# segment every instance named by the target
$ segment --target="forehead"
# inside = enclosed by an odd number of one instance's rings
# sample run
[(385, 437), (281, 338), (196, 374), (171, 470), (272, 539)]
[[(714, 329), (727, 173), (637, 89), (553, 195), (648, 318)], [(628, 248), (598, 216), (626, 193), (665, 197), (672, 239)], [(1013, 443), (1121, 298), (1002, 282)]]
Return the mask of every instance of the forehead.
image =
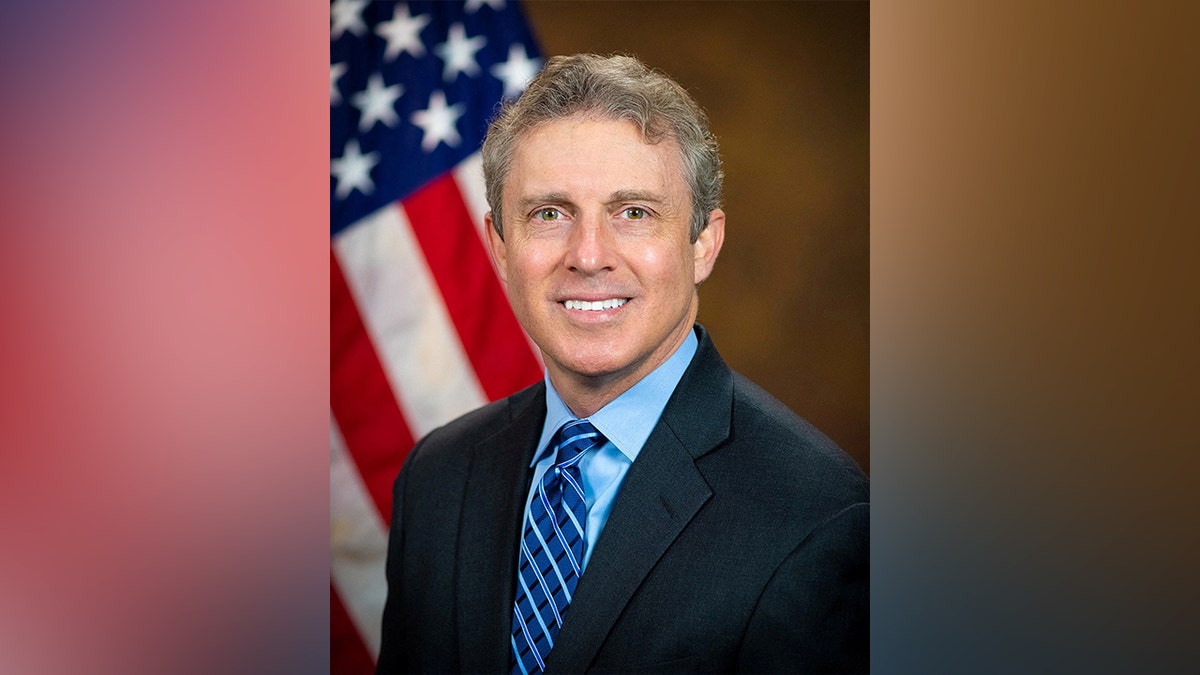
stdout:
[(667, 136), (654, 145), (645, 141), (639, 127), (630, 121), (577, 115), (543, 123), (523, 133), (515, 142), (505, 193), (616, 191), (634, 189), (651, 189), (665, 193), (687, 192), (678, 142)]

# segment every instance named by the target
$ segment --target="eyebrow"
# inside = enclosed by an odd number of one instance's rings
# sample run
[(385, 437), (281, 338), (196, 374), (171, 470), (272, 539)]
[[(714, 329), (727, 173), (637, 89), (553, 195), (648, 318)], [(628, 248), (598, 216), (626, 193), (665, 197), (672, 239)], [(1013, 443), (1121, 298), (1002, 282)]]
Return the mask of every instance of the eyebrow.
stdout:
[(637, 190), (620, 190), (615, 192), (610, 196), (609, 203), (626, 202), (630, 201), (660, 204), (665, 204), (667, 199), (653, 192)]
[[(612, 193), (607, 200), (607, 205), (623, 202), (642, 202), (660, 205), (668, 203), (666, 199), (656, 193), (642, 190), (632, 189), (628, 190), (619, 190)], [(523, 211), (537, 205), (546, 204), (559, 204), (574, 205), (573, 201), (566, 193), (558, 192), (547, 193), (531, 195), (520, 199), (517, 204), (518, 210)]]
[(517, 204), (519, 210), (524, 210), (536, 205), (549, 203), (564, 204), (568, 204), (572, 203), (570, 198), (564, 193), (555, 192), (528, 196), (520, 199)]

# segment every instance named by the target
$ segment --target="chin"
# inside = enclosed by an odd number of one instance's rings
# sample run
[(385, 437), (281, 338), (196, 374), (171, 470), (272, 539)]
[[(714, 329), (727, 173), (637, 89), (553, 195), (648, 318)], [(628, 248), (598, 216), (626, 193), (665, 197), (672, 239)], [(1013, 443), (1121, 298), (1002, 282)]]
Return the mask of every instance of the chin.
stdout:
[(565, 369), (580, 376), (592, 378), (599, 378), (610, 375), (622, 370), (622, 366), (609, 362), (588, 360), (590, 361), (567, 361), (562, 364)]
[(581, 354), (577, 352), (556, 360), (561, 368), (579, 376), (597, 378), (613, 374), (626, 369), (631, 365), (628, 361), (617, 358), (612, 350), (600, 346), (593, 352)]

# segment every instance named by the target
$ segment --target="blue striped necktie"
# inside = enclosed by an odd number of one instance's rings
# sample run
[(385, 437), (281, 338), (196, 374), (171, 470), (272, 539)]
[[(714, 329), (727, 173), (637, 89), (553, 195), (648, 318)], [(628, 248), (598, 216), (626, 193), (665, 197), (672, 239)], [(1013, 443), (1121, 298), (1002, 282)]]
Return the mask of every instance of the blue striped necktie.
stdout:
[(557, 431), (553, 441), (557, 455), (554, 466), (545, 473), (534, 493), (523, 529), (512, 627), (513, 675), (541, 673), (581, 574), (587, 508), (580, 480), (579, 462), (584, 452), (603, 443), (605, 438), (585, 419), (567, 423)]

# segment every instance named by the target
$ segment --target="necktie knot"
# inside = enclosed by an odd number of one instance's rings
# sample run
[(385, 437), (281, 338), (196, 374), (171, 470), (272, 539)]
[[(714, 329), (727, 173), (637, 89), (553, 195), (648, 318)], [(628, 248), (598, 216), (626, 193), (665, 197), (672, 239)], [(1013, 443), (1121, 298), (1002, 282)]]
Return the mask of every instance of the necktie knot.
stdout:
[(553, 440), (557, 450), (557, 455), (555, 461), (557, 467), (562, 468), (573, 465), (578, 462), (581, 455), (588, 450), (598, 445), (604, 441), (603, 435), (587, 420), (574, 420), (563, 425), (556, 434)]

